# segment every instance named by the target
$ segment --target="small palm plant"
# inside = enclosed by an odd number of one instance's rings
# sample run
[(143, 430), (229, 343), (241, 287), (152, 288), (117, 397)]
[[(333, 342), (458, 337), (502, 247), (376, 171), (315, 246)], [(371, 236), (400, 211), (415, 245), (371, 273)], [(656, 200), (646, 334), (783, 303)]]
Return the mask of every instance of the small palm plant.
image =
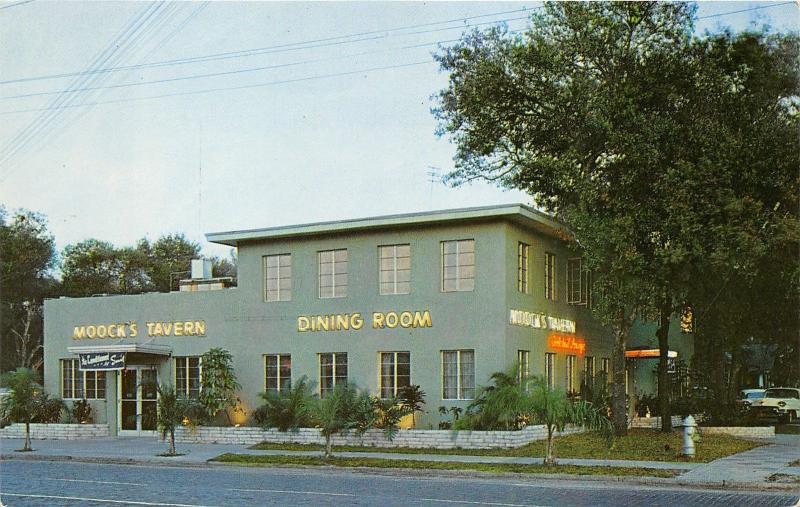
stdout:
[(342, 383), (337, 385), (323, 397), (314, 400), (311, 406), (311, 413), (312, 419), (325, 439), (325, 448), (324, 455), (326, 459), (332, 458), (332, 439), (335, 434), (352, 429), (364, 431), (374, 422), (374, 408), (367, 392), (360, 393), (354, 384)]
[(254, 416), (259, 424), (265, 429), (274, 427), (283, 432), (290, 430), (294, 431), (309, 424), (310, 412), (313, 396), (312, 392), (313, 386), (306, 376), (302, 376), (289, 390), (280, 392), (270, 391), (259, 394), (264, 400), (264, 404), (256, 410)]
[(386, 399), (374, 398), (373, 403), (374, 409), (377, 414), (374, 424), (375, 427), (382, 429), (386, 438), (391, 442), (396, 435), (399, 429), (399, 424), (402, 418), (412, 413), (409, 407), (396, 398), (392, 397)]
[(30, 435), (30, 424), (41, 415), (43, 404), (43, 388), (37, 381), (37, 376), (33, 371), (27, 368), (19, 368), (14, 371), (4, 374), (0, 379), (0, 385), (9, 388), (10, 392), (3, 400), (0, 406), (0, 414), (3, 421), (24, 423), (25, 427), (24, 447), (20, 450), (27, 452), (32, 451)]
[(169, 448), (167, 453), (168, 457), (177, 455), (175, 445), (175, 432), (176, 428), (185, 423), (190, 426), (194, 425), (194, 417), (197, 413), (202, 411), (202, 408), (196, 400), (180, 397), (172, 386), (158, 385), (158, 394), (157, 427), (161, 435), (162, 440), (166, 440), (169, 435)]
[(412, 426), (416, 428), (415, 412), (422, 411), (422, 407), (425, 403), (425, 399), (426, 393), (421, 389), (419, 385), (408, 385), (399, 390), (398, 395), (400, 402), (412, 415)]
[(522, 413), (526, 415), (532, 422), (545, 425), (547, 433), (546, 455), (544, 459), (544, 465), (556, 465), (555, 452), (555, 432), (561, 432), (569, 425), (579, 426), (589, 430), (600, 431), (605, 435), (610, 444), (613, 437), (611, 422), (603, 412), (602, 408), (596, 407), (591, 403), (583, 400), (571, 401), (563, 391), (549, 387), (544, 377), (535, 377), (526, 382), (528, 387), (520, 407)]

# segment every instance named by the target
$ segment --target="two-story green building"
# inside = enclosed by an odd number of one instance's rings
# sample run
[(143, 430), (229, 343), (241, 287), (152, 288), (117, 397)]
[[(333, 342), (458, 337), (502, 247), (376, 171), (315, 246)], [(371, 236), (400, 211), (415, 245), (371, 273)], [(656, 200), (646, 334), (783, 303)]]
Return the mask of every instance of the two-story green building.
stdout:
[[(199, 272), (182, 284), (179, 292), (48, 300), (45, 305), (45, 388), (67, 399), (91, 399), (96, 421), (109, 424), (112, 434), (146, 434), (155, 430), (155, 382), (175, 385), (181, 394), (197, 394), (202, 373), (199, 356), (214, 346), (230, 350), (241, 389), (241, 407), (232, 413), (236, 423), (246, 423), (263, 390), (283, 390), (305, 374), (322, 394), (345, 379), (386, 398), (408, 384), (418, 384), (427, 394), (426, 413), (417, 419), (420, 427), (436, 426), (439, 406), (466, 406), (493, 372), (507, 370), (518, 363), (530, 374), (544, 375), (552, 385), (571, 391), (579, 391), (581, 379), (601, 371), (609, 371), (613, 337), (592, 319), (587, 276), (579, 255), (568, 248), (564, 229), (549, 216), (523, 205), (502, 205), (208, 234), (209, 241), (238, 248), (238, 287), (232, 288)], [(634, 389), (653, 391), (655, 359), (636, 359)], [(655, 339), (652, 328), (642, 325), (630, 344), (634, 355), (646, 357)], [(677, 356), (687, 360), (692, 354), (692, 341), (675, 329), (672, 341)]]

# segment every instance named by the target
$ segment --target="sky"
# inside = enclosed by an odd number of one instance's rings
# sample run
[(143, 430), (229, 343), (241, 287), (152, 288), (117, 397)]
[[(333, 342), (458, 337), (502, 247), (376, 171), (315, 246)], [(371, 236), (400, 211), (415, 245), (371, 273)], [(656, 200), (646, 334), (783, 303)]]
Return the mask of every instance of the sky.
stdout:
[[(230, 248), (205, 242), (205, 233), (430, 210), (530, 201), (527, 195), (481, 183), (451, 189), (436, 179), (453, 169), (454, 145), (437, 135), (433, 96), (448, 83), (431, 56), (438, 44), (452, 42), (471, 26), (486, 27), (505, 20), (510, 30), (524, 29), (529, 13), (539, 2), (281, 2), (58, 2), (15, 0), (0, 3), (0, 203), (8, 210), (25, 208), (46, 214), (58, 248), (94, 237), (121, 246), (179, 231), (200, 244), (206, 254), (227, 256)], [(776, 31), (798, 30), (800, 19), (796, 2), (700, 2), (698, 8), (697, 31), (769, 25)]]

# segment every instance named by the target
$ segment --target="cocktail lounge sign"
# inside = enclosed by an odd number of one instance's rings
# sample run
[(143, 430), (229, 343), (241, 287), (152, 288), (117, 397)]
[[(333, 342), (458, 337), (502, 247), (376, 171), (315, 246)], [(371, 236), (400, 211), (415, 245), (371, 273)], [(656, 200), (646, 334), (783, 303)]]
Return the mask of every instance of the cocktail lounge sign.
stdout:
[[(140, 335), (140, 328), (136, 321), (74, 326), (72, 338), (76, 340), (87, 339), (120, 339), (129, 337), (134, 338)], [(190, 321), (147, 321), (144, 326), (148, 337), (172, 336), (205, 336), (207, 326), (203, 320), (192, 320)]]
[(125, 364), (125, 353), (88, 353), (86, 354), (80, 354), (79, 357), (80, 370), (87, 371), (96, 371), (119, 370), (123, 369)]

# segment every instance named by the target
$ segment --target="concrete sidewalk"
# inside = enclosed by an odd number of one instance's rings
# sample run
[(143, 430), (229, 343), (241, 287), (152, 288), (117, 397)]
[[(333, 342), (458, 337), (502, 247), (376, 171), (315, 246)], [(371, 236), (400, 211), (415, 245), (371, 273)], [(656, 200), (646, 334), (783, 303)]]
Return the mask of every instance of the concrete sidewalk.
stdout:
[(800, 460), (800, 435), (777, 435), (773, 443), (747, 451), (703, 464), (682, 475), (681, 479), (688, 482), (729, 484), (734, 483), (769, 482), (774, 475), (779, 474), (790, 480), (796, 479), (795, 485), (800, 489), (800, 466), (788, 466), (793, 462)]

